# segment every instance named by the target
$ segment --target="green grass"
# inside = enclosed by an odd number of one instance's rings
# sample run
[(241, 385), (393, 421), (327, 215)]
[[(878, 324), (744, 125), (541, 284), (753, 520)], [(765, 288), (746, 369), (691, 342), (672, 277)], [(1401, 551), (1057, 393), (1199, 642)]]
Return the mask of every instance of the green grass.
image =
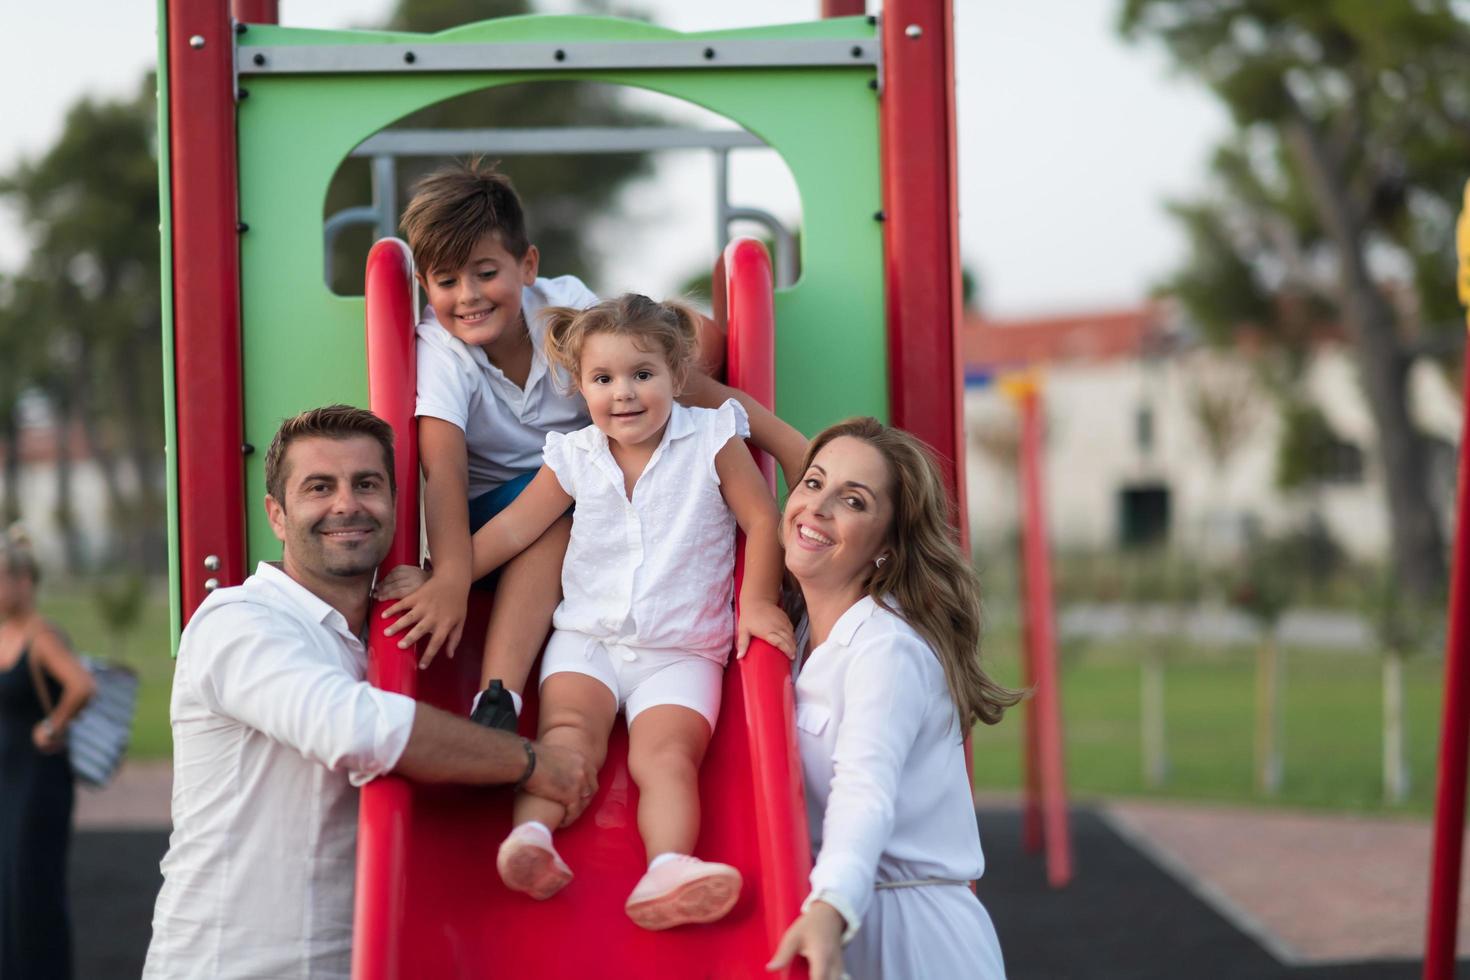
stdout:
[[(1255, 790), (1253, 771), (1255, 656), (1252, 648), (1210, 649), (1177, 644), (1165, 650), (1165, 725), (1170, 774), (1164, 787), (1148, 788), (1143, 780), (1140, 732), (1141, 643), (1069, 644), (1062, 651), (1062, 700), (1068, 789), (1079, 796), (1134, 795), (1375, 811), (1429, 812), (1432, 808), (1440, 706), (1442, 663), (1435, 658), (1414, 658), (1405, 663), (1405, 733), (1411, 796), (1401, 807), (1384, 803), (1381, 782), (1381, 664), (1375, 655), (1288, 649), (1285, 692), (1285, 767), (1281, 792), (1270, 798)], [(978, 727), (975, 734), (975, 780), (980, 788), (1009, 789), (1021, 786), (1022, 708), (994, 728)], [(987, 651), (993, 674), (1004, 683), (1018, 684), (1017, 636), (991, 635)]]
[[(1139, 728), (1141, 642), (1069, 643), (1061, 648), (1062, 692), (1069, 791), (1081, 797), (1128, 795), (1375, 811), (1429, 812), (1432, 807), (1442, 668), (1438, 658), (1416, 657), (1405, 664), (1406, 734), (1412, 793), (1402, 808), (1384, 805), (1380, 781), (1381, 700), (1379, 659), (1370, 655), (1288, 649), (1285, 697), (1285, 771), (1281, 794), (1271, 799), (1255, 791), (1253, 777), (1254, 651), (1174, 645), (1166, 649), (1166, 733), (1171, 771), (1165, 787), (1151, 790), (1143, 782)], [(167, 712), (173, 664), (169, 651), (167, 598), (161, 588), (150, 592), (138, 625), (114, 643), (90, 594), (51, 585), (44, 592), (43, 612), (66, 629), (80, 651), (120, 658), (139, 671), (142, 683), (130, 754), (134, 759), (167, 758), (172, 751)], [(1012, 712), (999, 726), (977, 728), (974, 741), (976, 785), (989, 790), (1020, 787), (1023, 708)], [(987, 636), (986, 656), (993, 674), (1005, 684), (1019, 683), (1018, 636), (1014, 627), (998, 627)]]
[(128, 756), (135, 759), (167, 758), (171, 755), (172, 745), (169, 727), (169, 701), (173, 669), (169, 638), (169, 614), (167, 597), (161, 586), (151, 590), (147, 595), (137, 624), (121, 636), (114, 636), (107, 626), (93, 597), (81, 589), (47, 584), (43, 586), (40, 603), (43, 614), (65, 630), (77, 651), (121, 661), (137, 671), (140, 678), (139, 698)]

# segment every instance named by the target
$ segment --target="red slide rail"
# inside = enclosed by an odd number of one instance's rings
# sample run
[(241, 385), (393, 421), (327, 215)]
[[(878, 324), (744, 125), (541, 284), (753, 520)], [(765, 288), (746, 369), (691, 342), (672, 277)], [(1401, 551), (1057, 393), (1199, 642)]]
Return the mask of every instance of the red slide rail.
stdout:
[[(558, 833), (558, 847), (578, 876), (556, 899), (541, 904), (504, 890), (494, 869), (495, 850), (509, 827), (509, 794), (504, 788), (428, 787), (390, 776), (365, 786), (360, 807), (353, 975), (358, 980), (408, 980), (490, 976), (587, 977), (647, 976), (737, 978), (765, 975), (763, 967), (806, 893), (810, 853), (794, 727), (794, 691), (789, 661), (770, 645), (758, 642), (727, 670), (721, 720), (701, 771), (703, 817), (698, 852), (739, 866), (745, 876), (745, 893), (730, 916), (716, 924), (651, 934), (632, 925), (621, 909), (645, 864), (636, 826), (637, 791), (627, 772), (625, 726), (616, 725), (596, 798), (577, 824)], [(366, 283), (370, 407), (397, 432), (398, 521), (394, 549), (385, 565), (418, 561), (418, 472), (413, 420), (415, 319), (410, 257), (401, 242), (380, 241), (369, 256)], [(769, 404), (774, 390), (774, 328), (769, 259), (758, 242), (733, 242), (724, 255), (730, 310), (730, 380)], [(464, 640), (454, 658), (439, 657), (428, 670), (419, 672), (375, 621), (370, 642), (370, 677), (375, 684), (465, 715), (478, 679), (481, 641), (488, 612), (487, 595), (474, 594)], [(535, 698), (530, 696), (522, 720), (522, 733), (534, 732)], [(781, 976), (806, 977), (804, 962)]]

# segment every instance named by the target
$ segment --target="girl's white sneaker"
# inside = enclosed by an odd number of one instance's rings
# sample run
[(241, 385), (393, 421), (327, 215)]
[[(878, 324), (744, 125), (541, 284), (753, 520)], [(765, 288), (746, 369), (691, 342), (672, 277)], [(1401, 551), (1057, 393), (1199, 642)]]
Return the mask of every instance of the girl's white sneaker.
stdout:
[(738, 901), (743, 879), (738, 869), (725, 864), (702, 861), (690, 856), (680, 855), (661, 862), (644, 875), (627, 900), (625, 910), (634, 923), (648, 930), (662, 930), (686, 924), (713, 922), (725, 916)]
[(510, 890), (525, 893), (537, 900), (544, 900), (553, 896), (572, 880), (573, 874), (552, 845), (549, 834), (532, 824), (523, 824), (514, 828), (500, 846), (497, 857), (497, 869), (503, 882)]

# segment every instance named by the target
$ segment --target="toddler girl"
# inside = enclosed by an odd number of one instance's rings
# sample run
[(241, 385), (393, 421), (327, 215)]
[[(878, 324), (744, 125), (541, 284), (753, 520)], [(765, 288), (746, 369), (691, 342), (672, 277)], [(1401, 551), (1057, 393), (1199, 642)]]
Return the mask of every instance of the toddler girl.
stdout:
[[(650, 866), (627, 900), (626, 913), (649, 930), (717, 920), (737, 901), (742, 880), (737, 869), (691, 856), (699, 825), (698, 771), (719, 713), (723, 673), (732, 638), (731, 586), (736, 522), (746, 534), (747, 551), (735, 648), (740, 656), (754, 635), (794, 655), (794, 629), (776, 603), (781, 572), (777, 509), (743, 440), (749, 433), (745, 411), (732, 399), (717, 409), (686, 408), (674, 402), (695, 361), (698, 318), (689, 308), (630, 294), (583, 309), (545, 309), (547, 357), (565, 369), (586, 400), (593, 425), (568, 433), (548, 432), (541, 469), (518, 498), (472, 537), (473, 574), (482, 577), (533, 543), (575, 502), (571, 538), (562, 572), (563, 595), (542, 661), (539, 740), (576, 749), (601, 766), (616, 714), (623, 709), (629, 728), (629, 770), (640, 791), (638, 824)], [(515, 801), (513, 830), (500, 847), (496, 866), (507, 887), (546, 900), (574, 876), (555, 850), (551, 833), (566, 817), (563, 805), (523, 793)], [(403, 596), (423, 580), (420, 570), (400, 567), (378, 586), (382, 599)], [(416, 598), (410, 594), (387, 613), (411, 613)]]

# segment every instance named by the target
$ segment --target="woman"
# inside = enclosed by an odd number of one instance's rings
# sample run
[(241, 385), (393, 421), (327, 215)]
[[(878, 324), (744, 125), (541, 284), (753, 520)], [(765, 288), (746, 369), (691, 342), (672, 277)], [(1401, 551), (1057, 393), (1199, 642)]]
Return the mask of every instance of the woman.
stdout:
[[(18, 529), (12, 529), (0, 539), (0, 801), (0, 976), (8, 980), (48, 980), (71, 977), (71, 944), (66, 892), (66, 857), (72, 818), (73, 781), (65, 749), (67, 727), (94, 692), (91, 674), (71, 652), (55, 628), (43, 620), (33, 605), (38, 569), (30, 546)], [(46, 711), (37, 686), (43, 684), (52, 710)]]
[(785, 934), (770, 967), (777, 970), (798, 954), (808, 959), (813, 980), (834, 980), (846, 971), (855, 980), (1005, 976), (999, 945), (988, 915), (968, 885), (984, 870), (962, 741), (976, 720), (994, 724), (1021, 696), (992, 682), (979, 665), (980, 592), (947, 524), (947, 498), (935, 464), (917, 439), (868, 419), (853, 419), (823, 431), (811, 442), (802, 479), (790, 495), (781, 526), (787, 567), (800, 588), (809, 623), (811, 648), (797, 681), (797, 726), (816, 861), (802, 914)]

